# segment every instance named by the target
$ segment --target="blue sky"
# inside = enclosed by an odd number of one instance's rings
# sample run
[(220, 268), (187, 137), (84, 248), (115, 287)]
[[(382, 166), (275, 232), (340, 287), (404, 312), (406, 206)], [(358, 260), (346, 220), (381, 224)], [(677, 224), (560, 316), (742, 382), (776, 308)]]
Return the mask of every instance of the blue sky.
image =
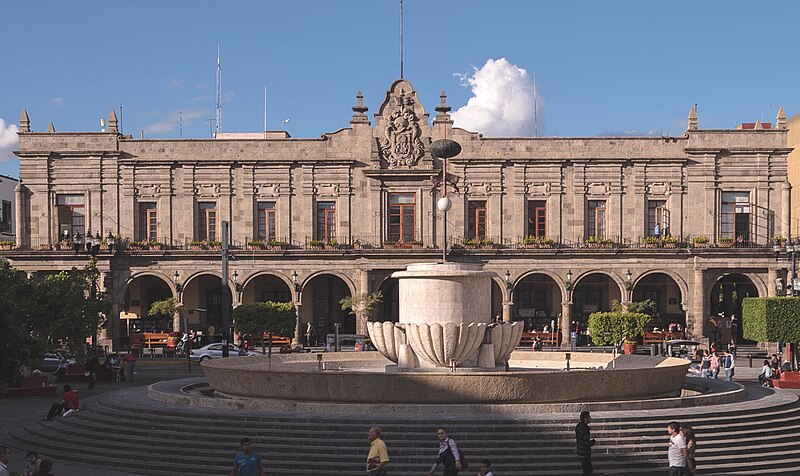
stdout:
[[(51, 120), (58, 131), (99, 131), (99, 119), (123, 103), (123, 133), (151, 137), (178, 137), (178, 110), (183, 112), (183, 137), (209, 137), (209, 124), (204, 119), (214, 117), (214, 80), (217, 44), (221, 47), (224, 97), (223, 130), (227, 132), (257, 132), (263, 128), (263, 87), (269, 86), (268, 129), (281, 129), (284, 118), (291, 118), (286, 128), (293, 137), (315, 137), (347, 126), (357, 90), (362, 90), (371, 117), (392, 81), (398, 78), (398, 0), (286, 1), (157, 1), (115, 2), (73, 1), (4, 2), (0, 23), (6, 50), (0, 81), (0, 174), (19, 175), (11, 136), (22, 108), (28, 109), (34, 131), (45, 131)], [(800, 111), (798, 52), (793, 42), (800, 12), (800, 2), (704, 1), (643, 2), (639, 1), (405, 0), (405, 76), (414, 86), (431, 115), (443, 88), (454, 111), (467, 103), (475, 92), (455, 73), (473, 75), (491, 60), (507, 59), (507, 67), (528, 72), (520, 81), (529, 83), (535, 73), (543, 135), (586, 136), (605, 134), (681, 134), (690, 105), (699, 103), (700, 128), (726, 128), (761, 118), (771, 123), (780, 104), (790, 117)]]

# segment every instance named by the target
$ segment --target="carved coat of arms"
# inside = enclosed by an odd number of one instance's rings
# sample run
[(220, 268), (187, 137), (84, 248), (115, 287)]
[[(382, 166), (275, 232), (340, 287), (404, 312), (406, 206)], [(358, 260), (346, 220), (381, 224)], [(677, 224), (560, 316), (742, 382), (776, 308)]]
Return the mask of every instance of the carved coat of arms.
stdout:
[(385, 138), (382, 142), (380, 148), (383, 156), (390, 166), (413, 166), (424, 156), (424, 145), (421, 139), (421, 131), (418, 118), (411, 106), (412, 102), (410, 98), (401, 94), (397, 99), (398, 107), (388, 118), (384, 132)]

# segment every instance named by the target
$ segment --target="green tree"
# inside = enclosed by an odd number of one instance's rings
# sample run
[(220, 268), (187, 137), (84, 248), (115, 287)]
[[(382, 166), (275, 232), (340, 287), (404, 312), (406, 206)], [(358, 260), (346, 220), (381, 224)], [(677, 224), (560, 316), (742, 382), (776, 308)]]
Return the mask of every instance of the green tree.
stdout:
[(800, 298), (790, 297), (779, 297), (759, 298), (752, 297), (743, 299), (742, 306), (742, 321), (744, 338), (764, 342), (786, 342), (795, 343), (800, 342)]
[(357, 322), (357, 334), (366, 335), (366, 324), (373, 308), (382, 301), (383, 296), (381, 290), (370, 294), (362, 293), (352, 296), (347, 296), (339, 301), (342, 310), (350, 310), (351, 314), (355, 315)]
[[(293, 302), (276, 302), (269, 301), (250, 304), (244, 304), (239, 306), (233, 311), (234, 327), (241, 334), (245, 335), (262, 336), (265, 332), (270, 335), (288, 337), (293, 335), (297, 318), (295, 306)], [(262, 340), (262, 352), (264, 344)]]
[(25, 273), (15, 269), (5, 260), (0, 260), (0, 329), (0, 386), (0, 393), (4, 394), (7, 387), (12, 386), (20, 372), (20, 367), (25, 366), (33, 369), (38, 365), (47, 347), (46, 340), (39, 337), (42, 330), (37, 321), (38, 312), (37, 308), (36, 287), (33, 282), (26, 277)]
[(614, 345), (621, 349), (623, 343), (628, 342), (633, 342), (644, 334), (644, 330), (653, 318), (645, 313), (621, 312), (611, 311), (613, 312), (598, 312), (592, 313), (589, 317), (589, 331), (594, 342), (600, 345)]
[(179, 320), (184, 308), (176, 298), (171, 297), (152, 303), (147, 316), (153, 317), (162, 315), (168, 317), (173, 320), (173, 331), (180, 331), (180, 320), (175, 321), (176, 316)]

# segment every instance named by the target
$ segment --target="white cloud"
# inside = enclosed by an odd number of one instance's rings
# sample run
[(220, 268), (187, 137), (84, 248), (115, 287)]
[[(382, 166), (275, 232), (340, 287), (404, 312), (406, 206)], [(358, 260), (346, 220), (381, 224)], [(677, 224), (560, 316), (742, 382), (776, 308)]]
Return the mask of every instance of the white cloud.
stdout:
[(10, 124), (6, 125), (5, 121), (0, 117), (0, 162), (11, 160), (15, 158), (12, 151), (18, 148), (18, 128), (16, 124)]
[(57, 106), (60, 106), (64, 104), (64, 99), (60, 97), (53, 97), (55, 98), (51, 99), (50, 103)]
[(544, 111), (543, 102), (533, 81), (526, 70), (510, 63), (504, 57), (496, 60), (490, 59), (480, 68), (473, 68), (473, 74), (454, 74), (463, 86), (470, 88), (473, 95), (464, 106), (452, 113), (453, 125), (472, 131), (480, 132), (487, 136), (502, 137), (521, 137), (538, 135), (542, 137), (544, 130)]
[(664, 130), (660, 129), (653, 128), (646, 131), (640, 131), (635, 129), (629, 130), (607, 130), (600, 133), (599, 136), (610, 137), (660, 137), (666, 135)]
[(168, 89), (172, 89), (180, 87), (185, 83), (185, 80), (180, 79), (176, 78), (172, 78), (168, 80), (167, 79), (166, 86)]

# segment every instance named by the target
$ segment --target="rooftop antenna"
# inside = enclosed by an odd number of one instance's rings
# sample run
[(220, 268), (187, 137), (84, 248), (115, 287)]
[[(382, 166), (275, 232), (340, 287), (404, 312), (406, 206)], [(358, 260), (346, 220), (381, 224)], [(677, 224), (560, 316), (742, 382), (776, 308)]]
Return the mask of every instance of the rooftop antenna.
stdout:
[(123, 132), (122, 123), (123, 125), (123, 105), (124, 104), (120, 103), (120, 114), (119, 121), (118, 126), (119, 124), (119, 133), (122, 134)]
[(538, 104), (537, 89), (535, 72), (533, 79), (534, 97), (534, 137), (538, 137), (538, 109), (537, 111)]
[(264, 137), (268, 136), (267, 135), (267, 85), (268, 84), (264, 83)]
[(403, 79), (403, 0), (400, 0), (400, 79)]
[(222, 128), (222, 104), (221, 106), (222, 98), (221, 71), (220, 56), (220, 47), (218, 43), (218, 53), (216, 69), (216, 102), (215, 125), (215, 131), (214, 136), (218, 135)]
[(179, 138), (182, 138), (182, 111), (179, 111)]

